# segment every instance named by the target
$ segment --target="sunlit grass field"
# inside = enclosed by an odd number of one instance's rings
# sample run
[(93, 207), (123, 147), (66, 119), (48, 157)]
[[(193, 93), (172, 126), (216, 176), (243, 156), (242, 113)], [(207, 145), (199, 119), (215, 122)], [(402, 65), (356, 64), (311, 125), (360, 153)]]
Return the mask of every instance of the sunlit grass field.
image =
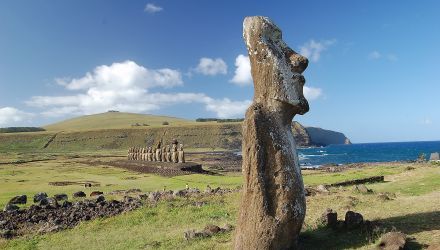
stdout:
[[(400, 164), (384, 164), (336, 173), (308, 170), (303, 171), (305, 185), (328, 184), (341, 181), (378, 175), (385, 175), (385, 182), (367, 185), (376, 193), (370, 194), (362, 194), (354, 192), (351, 186), (331, 189), (329, 194), (321, 194), (307, 198), (307, 214), (301, 238), (304, 249), (321, 249), (322, 245), (329, 249), (372, 249), (382, 231), (370, 237), (361, 231), (339, 232), (320, 227), (317, 220), (326, 208), (331, 208), (337, 211), (341, 220), (348, 209), (362, 213), (367, 220), (378, 221), (384, 224), (384, 230), (400, 230), (415, 238), (409, 244), (415, 249), (419, 249), (425, 244), (440, 243), (440, 174), (440, 167), (428, 164)], [(146, 206), (138, 210), (114, 217), (81, 223), (78, 227), (60, 232), (42, 235), (29, 235), (12, 240), (0, 240), (0, 249), (192, 249), (230, 249), (232, 245), (233, 232), (221, 234), (209, 238), (186, 241), (182, 234), (189, 229), (202, 229), (205, 225), (210, 223), (222, 226), (226, 223), (235, 224), (239, 203), (240, 193), (233, 193), (226, 195), (200, 198), (207, 203), (201, 207), (193, 206), (194, 198), (160, 202), (157, 206)], [(50, 195), (57, 193), (66, 193), (71, 197), (72, 193), (81, 190), (87, 193), (96, 190), (107, 192), (124, 189), (140, 188), (143, 192), (166, 189), (172, 190), (185, 188), (186, 184), (204, 190), (207, 185), (234, 188), (242, 184), (241, 174), (230, 174), (214, 176), (197, 174), (172, 177), (163, 177), (151, 174), (142, 174), (103, 165), (91, 166), (83, 162), (97, 157), (88, 155), (77, 155), (73, 157), (54, 155), (45, 155), (49, 160), (16, 164), (0, 164), (0, 206), (4, 206), (11, 197), (21, 194), (27, 194), (31, 200), (36, 192), (46, 192)], [(94, 181), (101, 186), (86, 189), (80, 185), (62, 186), (53, 186), (48, 183), (57, 181)], [(376, 195), (380, 192), (391, 192), (397, 197), (389, 201), (383, 201)], [(14, 154), (9, 154), (10, 159), (14, 159)], [(415, 167), (408, 171), (408, 166)]]

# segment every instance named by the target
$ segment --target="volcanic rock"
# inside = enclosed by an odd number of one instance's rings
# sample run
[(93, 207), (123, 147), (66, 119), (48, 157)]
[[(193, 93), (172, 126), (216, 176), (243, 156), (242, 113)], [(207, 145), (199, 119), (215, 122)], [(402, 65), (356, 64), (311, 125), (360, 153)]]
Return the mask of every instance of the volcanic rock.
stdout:
[(47, 193), (43, 192), (40, 192), (40, 193), (35, 194), (33, 198), (34, 203), (38, 203), (39, 202), (43, 199), (47, 198), (48, 197)]
[(351, 211), (347, 211), (345, 215), (345, 226), (349, 229), (360, 227), (363, 223), (364, 222), (363, 217), (360, 213), (358, 213)]
[(73, 197), (76, 198), (81, 198), (86, 197), (86, 195), (83, 191), (80, 191), (73, 193)]
[(26, 204), (27, 202), (27, 196), (25, 195), (18, 195), (20, 196), (16, 196), (12, 198), (9, 202), (9, 204)]
[(68, 200), (68, 195), (66, 194), (55, 194), (54, 197), (55, 200), (59, 201)]

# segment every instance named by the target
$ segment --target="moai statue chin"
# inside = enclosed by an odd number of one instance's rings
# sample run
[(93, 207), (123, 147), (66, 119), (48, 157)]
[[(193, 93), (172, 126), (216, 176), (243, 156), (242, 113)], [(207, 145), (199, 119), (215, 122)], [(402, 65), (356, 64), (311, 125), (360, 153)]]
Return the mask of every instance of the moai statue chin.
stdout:
[(272, 21), (265, 17), (255, 16), (245, 18), (243, 26), (243, 34), (249, 56), (254, 84), (254, 97), (253, 102), (247, 110), (243, 124), (243, 136), (242, 153), (243, 159), (242, 168), (244, 179), (243, 191), (234, 244), (235, 249), (297, 249), (298, 236), (305, 217), (306, 208), (304, 187), (296, 147), (291, 128), (292, 119), (297, 114), (305, 114), (309, 109), (308, 103), (303, 94), (303, 87), (306, 81), (301, 73), (305, 70), (308, 64), (308, 60), (288, 47), (282, 39), (282, 32)]

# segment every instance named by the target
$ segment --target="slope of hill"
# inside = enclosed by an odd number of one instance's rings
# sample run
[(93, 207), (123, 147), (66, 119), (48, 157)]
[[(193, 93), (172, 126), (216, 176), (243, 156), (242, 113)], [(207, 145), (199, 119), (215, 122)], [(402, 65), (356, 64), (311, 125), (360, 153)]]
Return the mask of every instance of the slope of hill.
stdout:
[[(42, 151), (55, 152), (62, 151), (67, 152), (109, 150), (125, 151), (128, 147), (154, 145), (160, 140), (168, 144), (173, 138), (185, 144), (186, 149), (201, 150), (222, 149), (241, 150), (242, 131), (241, 122), (227, 122), (223, 123), (211, 122), (199, 122), (171, 117), (112, 112), (79, 117), (46, 126), (47, 131), (41, 132), (0, 134), (0, 151), (4, 152), (11, 151)], [(349, 140), (341, 133), (320, 129), (318, 133), (313, 132), (315, 128), (306, 128), (297, 122), (293, 122), (292, 128), (297, 146), (316, 146), (339, 143), (345, 143), (344, 139)], [(165, 120), (170, 125), (162, 125)], [(137, 123), (141, 126), (131, 126)], [(146, 123), (150, 126), (142, 126)]]
[(77, 117), (56, 123), (44, 126), (47, 131), (62, 131), (85, 130), (110, 129), (114, 129), (136, 127), (161, 126), (163, 122), (167, 122), (171, 125), (181, 125), (191, 123), (193, 121), (180, 118), (141, 114), (117, 112), (107, 112), (105, 113), (97, 114)]

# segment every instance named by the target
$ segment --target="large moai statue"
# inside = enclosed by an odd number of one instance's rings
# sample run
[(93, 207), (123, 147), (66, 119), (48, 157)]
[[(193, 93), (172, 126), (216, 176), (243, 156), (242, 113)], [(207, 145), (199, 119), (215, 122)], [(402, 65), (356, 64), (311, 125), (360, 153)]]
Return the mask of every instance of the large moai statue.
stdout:
[(181, 163), (185, 163), (185, 156), (184, 151), (183, 144), (180, 144), (178, 151), (178, 162)]
[(309, 105), (303, 94), (303, 86), (306, 80), (301, 73), (305, 70), (308, 64), (308, 60), (288, 47), (282, 39), (282, 32), (272, 21), (265, 17), (256, 16), (245, 18), (243, 26), (243, 34), (249, 55), (254, 86), (254, 97), (253, 102), (247, 110), (243, 124), (243, 134), (242, 153), (243, 159), (242, 168), (244, 179), (241, 202), (234, 244), (235, 249), (297, 249), (298, 236), (305, 217), (306, 208), (304, 187), (295, 143), (291, 127), (293, 117), (297, 114), (305, 114), (309, 109)]

